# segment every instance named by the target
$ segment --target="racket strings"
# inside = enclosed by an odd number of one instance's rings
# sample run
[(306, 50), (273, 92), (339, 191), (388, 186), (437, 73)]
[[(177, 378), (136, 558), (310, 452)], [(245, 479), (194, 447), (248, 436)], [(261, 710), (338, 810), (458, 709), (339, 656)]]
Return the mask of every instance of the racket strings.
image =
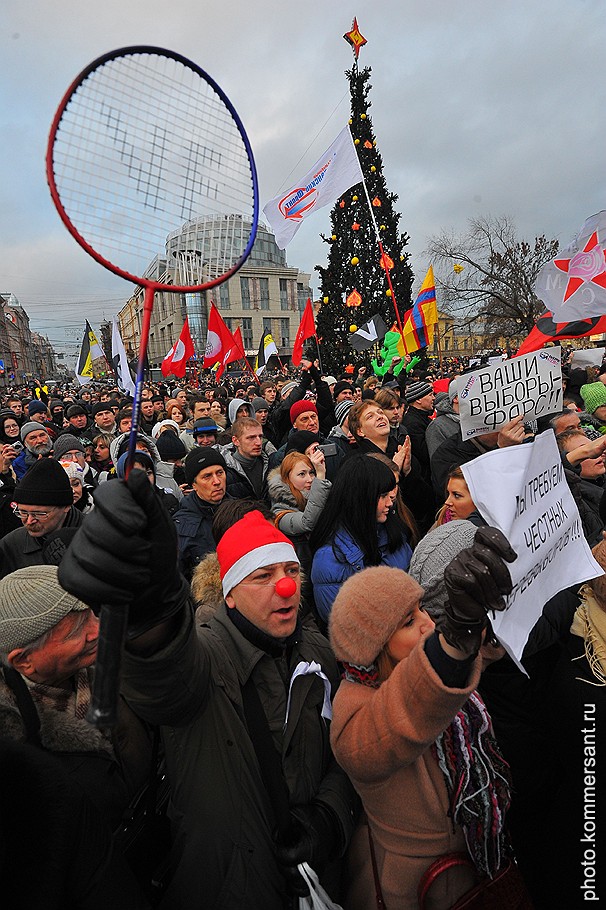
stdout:
[(204, 263), (203, 280), (215, 278), (231, 269), (242, 256), (249, 240), (255, 208), (253, 181), (248, 150), (231, 112), (211, 85), (195, 71), (170, 58), (147, 54), (115, 58), (96, 69), (79, 85), (62, 113), (53, 148), (53, 170), (57, 193), (73, 227), (97, 253), (132, 276), (142, 276), (154, 257), (176, 254), (182, 246), (199, 251)]

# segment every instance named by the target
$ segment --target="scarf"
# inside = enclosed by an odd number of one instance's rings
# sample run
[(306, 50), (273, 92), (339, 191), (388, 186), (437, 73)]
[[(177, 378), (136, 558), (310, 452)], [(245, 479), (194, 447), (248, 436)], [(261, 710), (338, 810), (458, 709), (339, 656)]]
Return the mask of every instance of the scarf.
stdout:
[[(80, 748), (86, 751), (103, 750), (114, 756), (112, 741), (108, 731), (96, 729), (86, 721), (92, 693), (92, 675), (90, 669), (80, 669), (73, 675), (73, 686), (66, 688), (25, 680), (33, 700), (42, 709), (47, 709), (51, 717), (56, 714), (64, 714), (68, 718), (73, 718), (76, 724), (72, 725), (66, 720), (68, 726), (64, 728), (72, 736), (72, 745), (66, 750), (64, 746), (57, 749), (56, 743), (53, 749), (61, 751), (72, 751), (79, 742)], [(62, 729), (60, 723), (56, 729)]]
[[(462, 828), (469, 854), (479, 875), (493, 877), (503, 863), (505, 842), (504, 819), (510, 804), (511, 779), (508, 765), (501, 754), (493, 735), (490, 717), (478, 693), (474, 692), (444, 732), (440, 734), (431, 748), (444, 777), (450, 804), (449, 817)], [(377, 666), (364, 667), (343, 663), (345, 679), (373, 688), (380, 688)]]
[(431, 749), (444, 775), (450, 803), (449, 815), (463, 830), (468, 851), (479, 875), (493, 877), (503, 863), (505, 842), (504, 819), (510, 804), (511, 779), (508, 766), (499, 749), (493, 734), (490, 717), (478, 693), (474, 692), (445, 731), (436, 740)]
[(599, 604), (590, 585), (586, 584), (581, 587), (579, 594), (581, 601), (574, 615), (570, 632), (584, 640), (585, 655), (592, 673), (599, 682), (595, 683), (588, 680), (578, 679), (592, 685), (606, 686), (606, 613)]
[(264, 632), (256, 626), (234, 607), (226, 609), (227, 615), (234, 625), (244, 637), (248, 641), (254, 646), (264, 651), (272, 657), (280, 657), (293, 645), (300, 639), (302, 629), (300, 617), (297, 622), (294, 632), (285, 639), (276, 639)]

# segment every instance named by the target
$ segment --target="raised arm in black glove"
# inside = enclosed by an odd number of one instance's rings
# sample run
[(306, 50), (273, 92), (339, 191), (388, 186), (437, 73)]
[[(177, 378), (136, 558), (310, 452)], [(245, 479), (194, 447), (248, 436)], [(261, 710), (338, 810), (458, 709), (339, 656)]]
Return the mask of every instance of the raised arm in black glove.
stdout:
[(61, 586), (88, 604), (97, 612), (102, 604), (129, 605), (128, 638), (135, 638), (176, 614), (188, 600), (188, 586), (178, 569), (176, 528), (144, 471), (133, 468), (127, 481), (111, 480), (100, 485), (94, 495), (95, 509), (86, 516), (59, 567), (59, 581)]
[(509, 594), (513, 588), (509, 571), (504, 561), (513, 562), (517, 557), (504, 535), (496, 528), (482, 527), (477, 530), (473, 545), (461, 551), (446, 567), (444, 577), (448, 598), (443, 615), (436, 625), (448, 644), (467, 655), (477, 654), (482, 642), (482, 633), (487, 624), (487, 613), (494, 610), (501, 611), (505, 609), (504, 595)]

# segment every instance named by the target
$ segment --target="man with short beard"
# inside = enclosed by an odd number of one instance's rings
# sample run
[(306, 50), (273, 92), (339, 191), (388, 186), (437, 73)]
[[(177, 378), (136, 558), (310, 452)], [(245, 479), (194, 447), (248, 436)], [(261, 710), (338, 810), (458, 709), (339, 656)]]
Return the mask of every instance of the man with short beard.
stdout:
[(45, 428), (38, 421), (27, 421), (21, 429), (20, 436), (25, 448), (14, 461), (12, 466), (18, 481), (22, 479), (35, 463), (41, 458), (49, 457), (53, 449), (53, 443)]

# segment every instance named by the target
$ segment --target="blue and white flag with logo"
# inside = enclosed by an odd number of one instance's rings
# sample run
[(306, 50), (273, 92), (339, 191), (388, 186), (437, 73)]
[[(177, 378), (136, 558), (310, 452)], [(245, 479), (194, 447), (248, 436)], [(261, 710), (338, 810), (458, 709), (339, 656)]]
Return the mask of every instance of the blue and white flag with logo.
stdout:
[(286, 193), (282, 193), (266, 204), (263, 210), (267, 220), (275, 236), (278, 247), (284, 249), (294, 236), (305, 218), (315, 210), (333, 203), (338, 197), (352, 186), (363, 181), (363, 176), (356, 150), (351, 135), (350, 128), (346, 126), (327, 150), (305, 176)]

